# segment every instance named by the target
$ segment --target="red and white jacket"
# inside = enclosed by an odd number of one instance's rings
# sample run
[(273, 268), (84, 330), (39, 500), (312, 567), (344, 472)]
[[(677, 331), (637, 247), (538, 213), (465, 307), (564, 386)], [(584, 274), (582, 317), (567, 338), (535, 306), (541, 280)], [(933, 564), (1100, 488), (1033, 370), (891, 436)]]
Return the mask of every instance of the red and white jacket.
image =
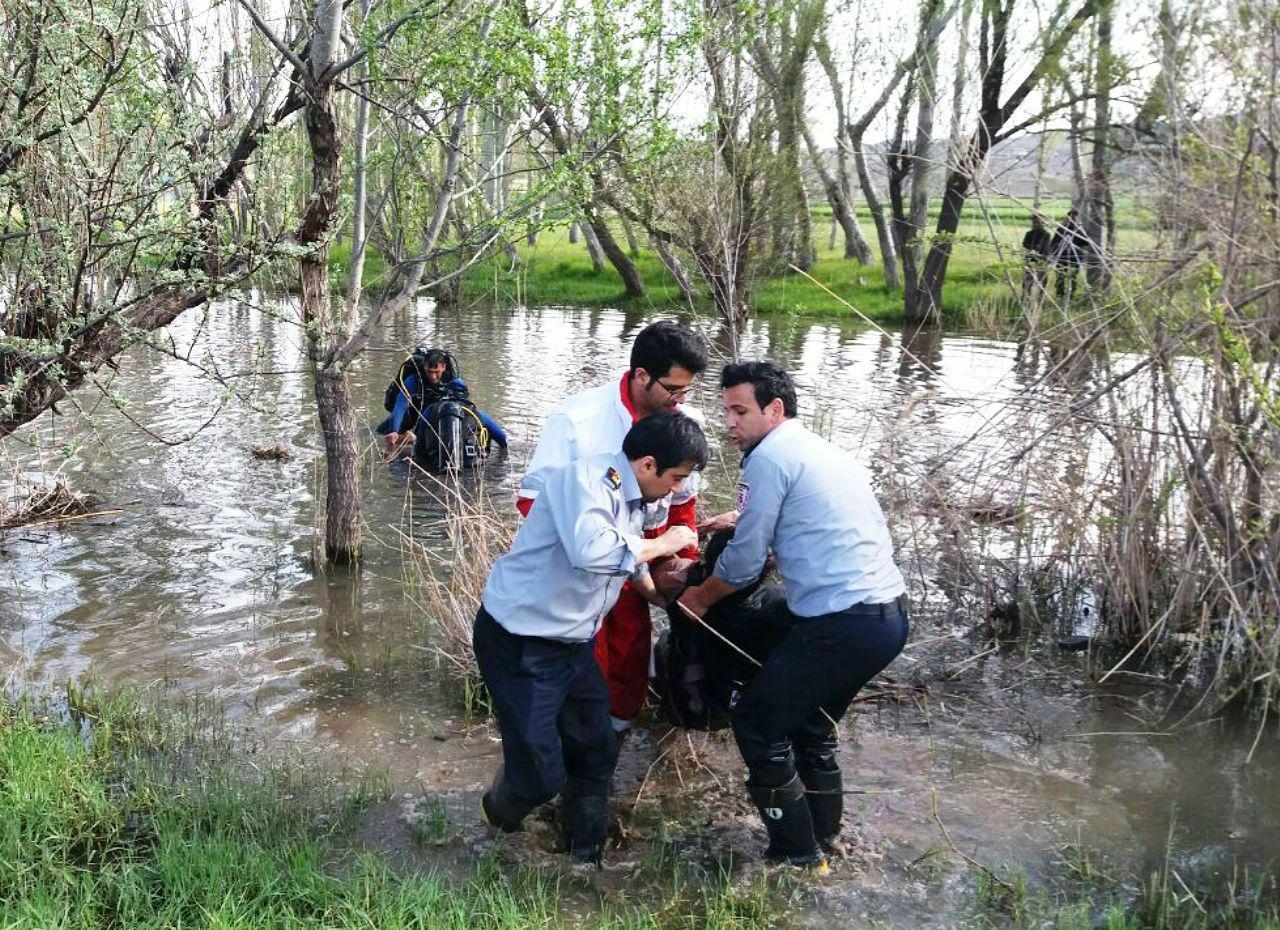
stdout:
[[(628, 391), (630, 372), (624, 372), (619, 378), (567, 397), (550, 415), (543, 428), (518, 492), (517, 508), (526, 516), (543, 486), (547, 474), (571, 462), (597, 454), (618, 452), (628, 431), (638, 418), (631, 405)], [(645, 536), (656, 536), (670, 525), (681, 524), (696, 528), (696, 496), (700, 483), (699, 473), (695, 472), (683, 484), (681, 490), (645, 507)], [(705, 422), (701, 412), (691, 406), (679, 405), (677, 409), (703, 426)], [(697, 557), (696, 547), (680, 552), (682, 556)]]

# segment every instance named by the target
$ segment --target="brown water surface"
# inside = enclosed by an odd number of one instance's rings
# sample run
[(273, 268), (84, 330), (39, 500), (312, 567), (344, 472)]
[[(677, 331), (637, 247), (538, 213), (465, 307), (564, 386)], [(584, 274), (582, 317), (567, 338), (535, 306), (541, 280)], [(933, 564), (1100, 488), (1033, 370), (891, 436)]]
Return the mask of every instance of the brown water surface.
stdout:
[[(30, 479), (62, 469), (72, 484), (122, 512), (66, 527), (22, 530), (0, 538), (0, 676), (15, 686), (50, 686), (86, 675), (108, 683), (154, 684), (215, 699), (261, 739), (357, 767), (384, 770), (410, 794), (435, 791), (472, 800), (494, 767), (498, 747), (488, 730), (463, 721), (423, 640), (424, 619), (413, 614), (399, 542), (402, 532), (440, 546), (439, 512), (425, 494), (410, 494), (407, 468), (370, 459), (365, 478), (370, 541), (363, 573), (325, 577), (311, 571), (320, 447), (299, 330), (274, 306), (221, 305), (181, 318), (156, 348), (130, 350), (104, 394), (89, 389), (6, 444), (6, 453)], [(937, 561), (918, 542), (906, 563), (922, 613), (908, 651), (889, 672), (900, 682), (929, 682), (932, 693), (897, 705), (861, 707), (843, 752), (854, 786), (870, 792), (849, 801), (871, 855), (841, 867), (833, 884), (807, 898), (814, 915), (878, 918), (896, 926), (948, 926), (973, 875), (960, 865), (937, 823), (945, 822), (955, 846), (983, 862), (1016, 864), (1036, 875), (1060, 871), (1063, 847), (1079, 839), (1141, 869), (1171, 856), (1190, 864), (1268, 863), (1280, 848), (1280, 754), (1272, 727), (1246, 762), (1256, 732), (1248, 726), (1200, 719), (1170, 730), (1164, 688), (1092, 687), (1069, 657), (1063, 666), (1004, 651), (966, 660), (985, 648), (975, 639), (936, 639), (967, 630), (970, 617), (944, 616), (945, 590), (933, 576)], [(832, 322), (756, 321), (743, 337), (744, 355), (780, 359), (798, 375), (805, 419), (863, 457), (882, 484), (892, 468), (919, 478), (921, 495), (944, 465), (955, 475), (990, 465), (1015, 432), (1058, 450), (1065, 468), (1090, 468), (1075, 437), (1057, 434), (1030, 400), (1060, 401), (1090, 390), (1091, 372), (1040, 382), (1056, 361), (1007, 342), (958, 336), (885, 334)], [(354, 373), (356, 395), (370, 427), (380, 418), (383, 387), (408, 347), (421, 340), (455, 350), (475, 399), (512, 433), (512, 447), (480, 476), (496, 500), (510, 499), (544, 417), (563, 395), (620, 373), (643, 315), (574, 309), (474, 309), (439, 315), (426, 302), (391, 324)], [(739, 801), (736, 816), (711, 822), (709, 844), (758, 852), (759, 832)], [(698, 737), (732, 796), (738, 761), (724, 739)], [(735, 482), (736, 456), (722, 448), (705, 498), (724, 504)], [(650, 738), (628, 748), (626, 788), (635, 791), (655, 752)], [(249, 448), (278, 443), (291, 453), (287, 462), (258, 461)], [(718, 427), (717, 393), (705, 386), (695, 400)], [(646, 792), (682, 790), (671, 777), (660, 777)], [(480, 836), (478, 821), (459, 825), (463, 834)], [(931, 874), (935, 857), (953, 864)]]

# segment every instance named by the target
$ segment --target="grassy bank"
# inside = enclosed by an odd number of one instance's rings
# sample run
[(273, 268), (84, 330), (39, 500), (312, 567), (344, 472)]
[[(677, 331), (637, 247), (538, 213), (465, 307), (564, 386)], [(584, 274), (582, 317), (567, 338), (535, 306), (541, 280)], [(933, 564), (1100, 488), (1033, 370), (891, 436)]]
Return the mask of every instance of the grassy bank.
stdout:
[[(654, 251), (645, 245), (632, 255), (647, 285), (645, 297), (627, 297), (612, 265), (596, 271), (582, 239), (570, 243), (568, 226), (560, 225), (541, 230), (534, 245), (517, 241), (518, 263), (502, 253), (476, 265), (462, 278), (462, 298), (471, 302), (625, 308), (643, 310), (686, 307), (676, 284)], [(886, 324), (902, 321), (902, 289), (886, 287), (878, 256), (867, 266), (843, 257), (843, 234), (830, 239), (831, 213), (829, 206), (817, 204), (812, 208), (817, 261), (807, 275), (788, 273), (757, 280), (752, 296), (759, 314), (857, 318), (863, 316)], [(1020, 242), (1030, 223), (1030, 207), (1021, 201), (997, 199), (981, 204), (972, 204), (957, 232), (944, 293), (944, 315), (962, 324), (971, 308), (1011, 304), (1020, 288), (1021, 267)], [(1118, 199), (1117, 240), (1120, 253), (1148, 247), (1153, 241), (1150, 217), (1126, 198)], [(365, 264), (366, 287), (376, 288), (387, 279), (388, 267), (378, 250), (372, 248)], [(330, 252), (335, 281), (345, 281), (350, 261), (350, 242), (339, 239)], [(1067, 200), (1049, 200), (1041, 208), (1052, 221), (1062, 217), (1070, 205)], [(875, 231), (869, 214), (861, 207), (858, 215), (864, 235), (875, 249)], [(626, 241), (620, 226), (614, 230), (619, 243), (625, 247)], [(710, 303), (703, 298), (698, 309), (710, 310)], [(696, 268), (689, 271), (697, 285)]]
[[(519, 245), (520, 262), (513, 267), (505, 256), (485, 262), (464, 279), (464, 295), (469, 301), (491, 300), (503, 305), (513, 303), (650, 308), (686, 306), (674, 281), (653, 250), (642, 248), (634, 258), (646, 283), (647, 295), (637, 298), (626, 297), (617, 274), (609, 264), (599, 272), (593, 267), (583, 242), (570, 243), (567, 227), (555, 227), (542, 231), (535, 246)], [(890, 323), (902, 318), (902, 291), (886, 287), (880, 264), (862, 265), (843, 258), (843, 244), (831, 251), (824, 234), (819, 237), (818, 260), (809, 273), (813, 280), (798, 274), (779, 275), (759, 281), (753, 294), (757, 313), (855, 317), (845, 301), (871, 319)], [(953, 262), (945, 297), (948, 313), (957, 313), (982, 295), (993, 293), (1000, 285), (1001, 272), (994, 251), (974, 247), (962, 249)], [(868, 223), (866, 233), (874, 235)]]
[[(274, 928), (517, 928), (579, 925), (585, 892), (567, 888), (576, 877), (535, 872), (491, 853), (473, 858), (468, 877), (447, 879), (429, 871), (395, 870), (353, 840), (362, 813), (380, 797), (367, 785), (353, 786), (284, 766), (238, 763), (215, 719), (161, 715), (124, 700), (74, 697), (69, 714), (0, 700), (0, 927), (11, 928)], [(734, 928), (769, 924), (771, 894), (760, 881), (740, 890), (725, 880), (682, 881), (677, 869), (664, 881), (647, 883), (643, 902), (587, 902), (590, 925), (629, 930), (687, 927)]]
[[(345, 783), (308, 767), (274, 764), (235, 750), (216, 714), (160, 713), (134, 701), (73, 693), (69, 710), (0, 700), (0, 927), (39, 930), (159, 930), (163, 928), (333, 928), (513, 930), (517, 928), (599, 927), (614, 930), (735, 930), (787, 926), (792, 893), (814, 880), (788, 874), (730, 878), (690, 862), (689, 852), (658, 829), (626, 874), (607, 879), (560, 864), (535, 868), (499, 840), (487, 850), (461, 843), (451, 850), (447, 877), (408, 859), (365, 848), (357, 838), (359, 824), (388, 797), (377, 785)], [(1035, 888), (1015, 869), (970, 873), (971, 905), (957, 927), (1072, 930), (1278, 930), (1274, 874), (1260, 878), (1167, 866), (1143, 878), (1120, 878), (1100, 859), (1070, 846), (1062, 855), (1064, 881), (1053, 888)], [(439, 851), (452, 835), (443, 806), (429, 807), (427, 817), (412, 827), (413, 841)]]
[[(634, 257), (649, 289), (643, 298), (627, 298), (611, 265), (596, 272), (582, 242), (570, 243), (566, 226), (543, 230), (534, 246), (519, 243), (520, 262), (513, 267), (505, 256), (484, 263), (466, 277), (463, 291), (469, 300), (495, 300), (500, 303), (561, 304), (621, 307), (678, 307), (684, 305), (674, 281), (653, 251), (644, 246)], [(878, 257), (868, 266), (843, 258), (843, 236), (837, 236), (833, 249), (828, 233), (831, 221), (830, 208), (819, 204), (813, 210), (817, 262), (809, 273), (813, 280), (797, 274), (778, 275), (758, 282), (753, 296), (758, 313), (854, 317), (849, 304), (873, 320), (889, 323), (902, 320), (902, 291), (886, 287)], [(961, 319), (968, 308), (981, 301), (996, 302), (1009, 299), (1020, 285), (1020, 241), (1029, 225), (1031, 212), (1026, 204), (1011, 200), (994, 200), (981, 208), (975, 203), (958, 230), (944, 294), (944, 310), (951, 319)], [(1118, 214), (1118, 244), (1121, 252), (1150, 244), (1150, 218), (1121, 198)], [(1066, 200), (1047, 201), (1042, 208), (1051, 219), (1063, 216), (1070, 205)], [(858, 216), (864, 233), (874, 250), (875, 234), (869, 215), (863, 209)], [(620, 229), (619, 243), (626, 245)]]

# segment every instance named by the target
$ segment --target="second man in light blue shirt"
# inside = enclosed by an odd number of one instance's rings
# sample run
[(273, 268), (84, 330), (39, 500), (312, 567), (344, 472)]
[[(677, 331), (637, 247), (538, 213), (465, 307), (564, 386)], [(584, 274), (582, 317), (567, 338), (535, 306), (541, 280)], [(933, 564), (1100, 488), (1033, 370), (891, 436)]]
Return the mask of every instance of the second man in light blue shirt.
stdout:
[(761, 813), (770, 839), (767, 857), (797, 864), (824, 864), (824, 852), (839, 845), (843, 798), (835, 727), (860, 689), (902, 651), (908, 632), (903, 577), (894, 563), (890, 532), (864, 469), (847, 453), (806, 429), (797, 419), (798, 405), (794, 386), (788, 373), (767, 361), (727, 365), (720, 376), (726, 423), (732, 443), (745, 453), (734, 537), (718, 560), (712, 578), (681, 596), (681, 604), (697, 615), (758, 576), (771, 549), (786, 585), (792, 628), (743, 691), (731, 712), (734, 735), (749, 772), (748, 791)]

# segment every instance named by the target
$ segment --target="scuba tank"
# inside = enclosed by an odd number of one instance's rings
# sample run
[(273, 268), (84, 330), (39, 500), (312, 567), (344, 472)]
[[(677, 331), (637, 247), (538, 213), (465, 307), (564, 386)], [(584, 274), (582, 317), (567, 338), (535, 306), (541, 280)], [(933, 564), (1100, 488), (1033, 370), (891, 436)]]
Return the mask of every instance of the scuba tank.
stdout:
[[(674, 606), (668, 610), (669, 628), (661, 634), (654, 650), (655, 672), (653, 686), (657, 696), (656, 711), (671, 724), (680, 728), (714, 731), (730, 726), (730, 714), (739, 694), (759, 669), (705, 627), (709, 627), (763, 664), (771, 651), (790, 631), (793, 619), (786, 605), (785, 589), (768, 565), (755, 581), (712, 606), (699, 624)], [(710, 535), (699, 562), (690, 569), (689, 586), (695, 586), (711, 575), (716, 561), (735, 531), (722, 529)]]

